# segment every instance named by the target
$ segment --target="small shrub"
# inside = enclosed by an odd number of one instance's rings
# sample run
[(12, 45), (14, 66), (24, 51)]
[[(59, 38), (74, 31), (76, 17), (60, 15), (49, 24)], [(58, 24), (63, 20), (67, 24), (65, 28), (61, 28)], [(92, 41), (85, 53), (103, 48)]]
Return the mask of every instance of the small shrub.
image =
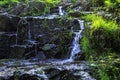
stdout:
[(1, 1), (0, 2), (0, 6), (10, 5), (11, 4), (20, 2), (17, 0), (3, 0)]
[(92, 15), (88, 15), (84, 17), (82, 17), (88, 21), (91, 21), (92, 23), (91, 28), (88, 28), (84, 30), (84, 36), (81, 42), (83, 51), (84, 52), (88, 54), (92, 51), (89, 50), (91, 50), (98, 55), (104, 54), (105, 53), (109, 51), (114, 52), (120, 53), (119, 52), (120, 50), (117, 48), (120, 47), (120, 33), (118, 24), (114, 21), (108, 21), (104, 19), (102, 19), (104, 18), (95, 14), (90, 14)]
[(106, 8), (107, 6), (107, 10), (112, 12), (117, 11), (120, 9), (120, 5), (118, 4), (120, 4), (120, 0), (106, 0), (104, 1)]
[(90, 15), (92, 14), (88, 15), (84, 17), (82, 18), (84, 18), (88, 21), (92, 21), (92, 30), (96, 30), (100, 28), (102, 28), (108, 31), (114, 31), (118, 29), (118, 23), (117, 25), (115, 21), (108, 21), (102, 18), (102, 17), (95, 14)]

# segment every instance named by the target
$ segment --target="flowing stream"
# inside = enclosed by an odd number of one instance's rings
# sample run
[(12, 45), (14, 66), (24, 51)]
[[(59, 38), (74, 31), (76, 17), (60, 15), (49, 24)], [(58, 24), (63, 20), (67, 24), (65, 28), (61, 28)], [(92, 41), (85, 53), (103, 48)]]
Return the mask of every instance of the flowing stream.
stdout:
[(79, 41), (82, 36), (82, 34), (81, 34), (84, 28), (84, 21), (80, 20), (78, 20), (78, 21), (80, 25), (80, 30), (78, 32), (74, 32), (75, 34), (75, 35), (74, 39), (72, 43), (72, 48), (71, 52), (70, 61), (74, 61), (74, 59), (75, 55), (79, 53), (81, 51)]
[(62, 8), (62, 6), (59, 6), (59, 14), (60, 16), (64, 15)]
[(73, 40), (72, 44), (72, 48), (71, 52), (70, 61), (74, 61), (75, 55), (79, 53), (81, 51), (79, 41), (82, 36), (82, 34), (81, 34), (84, 28), (84, 21), (80, 20), (78, 20), (80, 26), (80, 30), (78, 32), (74, 32), (75, 34), (74, 40)]
[[(79, 23), (80, 27), (79, 27), (80, 29), (76, 31), (77, 30), (72, 29), (71, 31), (75, 34), (72, 44), (72, 49), (70, 54), (70, 58), (66, 60), (60, 60), (62, 61), (58, 60), (59, 61), (55, 60), (54, 61), (48, 60), (49, 61), (45, 60), (36, 62), (35, 61), (25, 60), (24, 61), (20, 60), (14, 60), (3, 62), (4, 66), (5, 64), (6, 66), (0, 67), (0, 76), (5, 77), (5, 76), (9, 78), (9, 76), (13, 76), (15, 71), (17, 70), (20, 71), (21, 75), (24, 74), (36, 75), (45, 80), (52, 80), (48, 78), (50, 78), (50, 76), (55, 75), (55, 77), (59, 75), (65, 74), (61, 71), (65, 71), (72, 72), (73, 76), (79, 76), (78, 80), (80, 79), (83, 80), (96, 80), (88, 73), (89, 71), (89, 63), (85, 62), (78, 63), (73, 60), (75, 60), (75, 56), (81, 52), (79, 41), (82, 36), (82, 32), (84, 29), (84, 21), (82, 20), (77, 20)], [(33, 40), (31, 36), (30, 25), (31, 24), (28, 24), (27, 37), (28, 35), (27, 39), (28, 43), (32, 43), (30, 44), (34, 45), (36, 58), (37, 58), (38, 53), (37, 49), (38, 45), (37, 41)], [(50, 72), (49, 74), (45, 72), (48, 70), (49, 71), (53, 70), (53, 73)], [(16, 40), (16, 44), (17, 46), (17, 42)], [(9, 67), (6, 67), (7, 65)], [(18, 34), (18, 29), (17, 32)], [(67, 72), (66, 75), (68, 74)], [(75, 80), (77, 80), (76, 78)], [(58, 73), (60, 74), (57, 74)]]
[[(64, 22), (61, 22), (61, 18), (64, 18), (64, 15), (68, 14), (65, 11), (65, 7), (66, 8), (63, 4), (63, 6), (59, 6), (58, 5), (57, 10), (55, 6), (55, 11), (53, 10), (54, 13), (38, 16), (32, 16), (20, 17), (17, 25), (17, 30), (15, 29), (16, 30), (15, 34), (9, 34), (9, 39), (10, 39), (14, 38), (12, 44), (12, 40), (11, 42), (12, 48), (9, 49), (11, 54), (14, 58), (14, 55), (16, 59), (4, 60), (1, 62), (0, 63), (0, 80), (2, 79), (3, 80), (2, 77), (6, 79), (4, 80), (13, 80), (8, 78), (15, 77), (16, 77), (15, 71), (16, 72), (21, 73), (17, 75), (17, 76), (21, 77), (22, 75), (27, 74), (34, 77), (34, 76), (40, 80), (96, 80), (90, 75), (91, 70), (89, 67), (89, 65), (90, 63), (86, 61), (76, 61), (77, 55), (81, 55), (80, 40), (82, 37), (82, 33), (84, 29), (84, 22), (83, 20), (75, 19), (79, 24), (78, 28), (80, 29), (75, 30), (76, 25), (74, 25), (73, 27), (71, 23), (72, 21), (67, 20), (66, 16), (65, 16), (65, 25), (59, 25)], [(64, 48), (64, 46), (62, 45), (60, 45), (62, 41), (60, 40), (59, 42), (59, 39), (62, 35), (58, 35), (60, 30), (60, 32), (65, 30), (67, 29), (74, 34), (73, 40), (70, 44), (71, 44), (71, 46), (69, 46), (71, 50), (67, 59), (63, 59), (67, 52), (63, 53), (60, 50)], [(49, 29), (45, 28), (45, 22), (50, 27)], [(20, 59), (16, 57), (16, 52), (19, 57), (19, 55), (21, 56)], [(62, 34), (65, 35), (65, 40), (69, 33), (67, 34)], [(66, 48), (66, 45), (70, 45), (66, 42), (65, 46)], [(72, 26), (72, 27), (70, 31), (69, 25), (70, 26)], [(21, 57), (24, 57), (26, 59), (21, 59)], [(71, 2), (71, 0), (66, 0), (69, 2)], [(43, 57), (43, 59), (41, 59), (39, 58)], [(64, 40), (64, 36), (63, 35), (63, 40)], [(74, 79), (72, 78), (73, 76), (74, 78)], [(1, 34), (0, 37), (1, 39)], [(45, 50), (44, 48), (45, 45)], [(14, 79), (17, 80), (19, 79)]]
[(70, 54), (70, 58), (66, 60), (63, 61), (63, 63), (72, 62), (74, 61), (76, 54), (80, 53), (81, 51), (79, 41), (82, 36), (82, 32), (84, 29), (84, 22), (85, 21), (81, 20), (78, 19), (79, 24), (80, 26), (80, 30), (78, 31), (71, 30), (75, 35), (74, 40), (73, 38), (72, 47), (71, 45), (72, 49)]

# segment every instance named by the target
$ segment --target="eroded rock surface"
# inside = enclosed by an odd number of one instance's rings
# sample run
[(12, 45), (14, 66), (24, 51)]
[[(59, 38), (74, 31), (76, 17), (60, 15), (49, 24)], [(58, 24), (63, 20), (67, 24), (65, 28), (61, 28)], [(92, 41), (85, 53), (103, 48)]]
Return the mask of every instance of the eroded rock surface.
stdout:
[(9, 62), (4, 62), (3, 65), (5, 66), (1, 66), (0, 69), (0, 76), (1, 74), (0, 79), (3, 80), (16, 80), (14, 79), (23, 80), (27, 79), (34, 80), (40, 80), (38, 79), (45, 80), (95, 80), (90, 74), (91, 70), (90, 72), (89, 63), (87, 62), (83, 62), (85, 61), (70, 63), (64, 63), (63, 65), (63, 61), (57, 60), (54, 62), (49, 60), (49, 62), (47, 61), (43, 62), (43, 61), (36, 62), (24, 61), (18, 61), (16, 60), (12, 65), (6, 64)]

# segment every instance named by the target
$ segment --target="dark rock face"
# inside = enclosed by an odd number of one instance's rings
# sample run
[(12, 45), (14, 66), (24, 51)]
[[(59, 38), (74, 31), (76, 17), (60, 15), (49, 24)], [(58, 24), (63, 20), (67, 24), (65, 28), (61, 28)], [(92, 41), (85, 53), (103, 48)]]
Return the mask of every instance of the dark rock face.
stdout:
[[(77, 29), (79, 28), (79, 24), (77, 21), (77, 25), (75, 21), (66, 19), (58, 18), (49, 19), (49, 18), (30, 17), (17, 17), (12, 15), (6, 14), (1, 14), (0, 17), (0, 56), (1, 54), (0, 58), (28, 58), (37, 57), (37, 56), (42, 58), (40, 59), (57, 58), (68, 58), (69, 54), (70, 54), (70, 50), (69, 48), (71, 44), (73, 38), (73, 34), (71, 31), (71, 27), (75, 27), (75, 29)], [(39, 55), (42, 54), (43, 58)]]
[(10, 33), (0, 32), (0, 58), (8, 58), (10, 51), (10, 46), (11, 44), (15, 44), (15, 40), (16, 36), (14, 33)]
[(19, 18), (14, 16), (10, 16), (7, 14), (3, 14), (5, 13), (1, 14), (0, 15), (0, 31), (3, 32), (15, 32), (16, 31), (17, 23), (19, 20)]
[(10, 19), (8, 16), (4, 15), (0, 15), (0, 31), (8, 31), (6, 32), (11, 31), (12, 31), (12, 29), (13, 25), (11, 24)]
[[(49, 79), (45, 79), (48, 80), (76, 80), (75, 76), (69, 71), (67, 70), (63, 70), (61, 71), (57, 69), (52, 68), (48, 70), (46, 70), (47, 78)], [(41, 77), (36, 75), (24, 74), (19, 74), (18, 72), (14, 72), (14, 75), (7, 78), (8, 79), (2, 78), (0, 78), (1, 80), (46, 80), (43, 78)]]
[(49, 79), (50, 80), (75, 80), (75, 78), (73, 74), (69, 71), (68, 70), (64, 70), (60, 71), (59, 69), (51, 68), (45, 71)]
[(16, 75), (12, 76), (7, 79), (0, 79), (3, 80), (44, 80), (44, 79), (39, 77), (35, 75), (24, 74), (22, 75)]
[(22, 46), (14, 46), (10, 48), (10, 52), (11, 50), (10, 54), (10, 58), (23, 58), (23, 56), (26, 50), (26, 47)]

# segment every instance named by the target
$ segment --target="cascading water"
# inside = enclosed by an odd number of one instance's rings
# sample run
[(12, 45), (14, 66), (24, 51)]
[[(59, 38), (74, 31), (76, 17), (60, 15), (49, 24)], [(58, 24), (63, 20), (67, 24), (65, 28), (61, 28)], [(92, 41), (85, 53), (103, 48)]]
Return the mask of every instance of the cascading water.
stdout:
[(62, 6), (59, 6), (59, 14), (60, 16), (64, 15), (62, 8)]
[(69, 59), (63, 61), (62, 63), (73, 62), (76, 54), (77, 54), (81, 51), (79, 41), (82, 36), (82, 34), (81, 34), (84, 28), (84, 22), (85, 21), (81, 20), (78, 19), (79, 24), (80, 26), (80, 30), (78, 32), (74, 32), (73, 28), (73, 26), (71, 31), (76, 34), (75, 35), (75, 36), (72, 43), (72, 47), (71, 54)]
[(77, 19), (79, 23), (80, 27), (80, 30), (77, 32), (74, 31), (72, 26), (71, 30), (74, 34), (75, 32), (75, 36), (73, 40), (71, 48), (72, 48), (70, 58), (59, 62), (61, 64), (63, 64), (69, 62), (73, 62), (75, 58), (75, 55), (79, 53), (81, 51), (79, 41), (82, 36), (82, 34), (81, 34), (84, 28), (84, 21), (82, 20)]
[(32, 45), (34, 45), (38, 44), (37, 41), (33, 40), (32, 39), (30, 26), (30, 23), (26, 23), (28, 24), (28, 32), (27, 33), (28, 37), (27, 42)]
[(28, 34), (27, 32), (28, 36), (28, 41), (27, 39), (28, 44), (33, 45), (34, 45), (35, 51), (35, 56), (37, 59), (37, 46), (38, 42), (36, 40), (32, 40), (31, 31), (30, 27), (30, 23), (28, 23)]
[(75, 55), (79, 53), (81, 50), (80, 51), (80, 46), (79, 41), (82, 36), (82, 34), (81, 34), (84, 28), (84, 21), (80, 20), (78, 20), (78, 21), (80, 25), (80, 30), (78, 32), (74, 32), (75, 34), (75, 35), (74, 39), (72, 43), (73, 47), (72, 45), (71, 55), (69, 61), (74, 61), (74, 59)]

